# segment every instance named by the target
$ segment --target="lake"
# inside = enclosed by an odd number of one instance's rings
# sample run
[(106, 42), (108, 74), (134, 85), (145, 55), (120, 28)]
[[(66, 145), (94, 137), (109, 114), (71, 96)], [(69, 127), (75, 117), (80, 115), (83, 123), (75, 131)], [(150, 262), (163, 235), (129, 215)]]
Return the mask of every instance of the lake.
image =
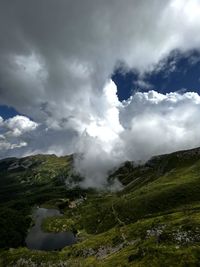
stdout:
[(34, 211), (33, 215), (33, 219), (35, 223), (35, 225), (30, 229), (28, 233), (25, 241), (27, 246), (29, 249), (42, 250), (50, 251), (51, 250), (57, 250), (61, 249), (66, 246), (74, 244), (76, 242), (76, 238), (74, 234), (71, 232), (48, 233), (44, 232), (41, 228), (41, 226), (43, 219), (47, 217), (58, 216), (62, 216), (59, 211), (60, 210), (54, 209), (38, 208)]

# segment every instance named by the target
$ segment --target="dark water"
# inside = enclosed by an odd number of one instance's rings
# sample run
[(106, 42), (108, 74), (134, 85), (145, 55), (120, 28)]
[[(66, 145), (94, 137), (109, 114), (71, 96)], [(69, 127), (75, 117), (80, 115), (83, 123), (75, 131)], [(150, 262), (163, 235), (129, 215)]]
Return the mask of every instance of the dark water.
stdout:
[(48, 250), (46, 251), (61, 249), (66, 246), (75, 243), (76, 239), (73, 233), (71, 232), (50, 233), (46, 233), (42, 231), (41, 226), (42, 220), (47, 217), (56, 216), (62, 216), (58, 210), (54, 209), (37, 208), (34, 213), (33, 216), (34, 222), (35, 220), (35, 225), (31, 228), (26, 238), (26, 244), (29, 249), (44, 250)]

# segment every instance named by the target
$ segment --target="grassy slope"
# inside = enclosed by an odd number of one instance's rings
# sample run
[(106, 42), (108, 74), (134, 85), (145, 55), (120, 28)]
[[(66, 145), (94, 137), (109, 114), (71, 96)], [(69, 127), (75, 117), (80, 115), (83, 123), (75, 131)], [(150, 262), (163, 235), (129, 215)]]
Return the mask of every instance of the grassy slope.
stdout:
[(59, 158), (53, 155), (38, 155), (36, 156), (28, 157), (20, 159), (13, 158), (2, 160), (0, 162), (0, 241), (0, 248), (17, 247), (24, 244), (24, 239), (31, 220), (30, 216), (31, 210), (33, 205), (38, 204), (37, 205), (49, 200), (55, 201), (58, 198), (64, 197), (67, 194), (63, 176), (67, 173), (70, 168), (72, 159), (70, 156)]
[(72, 157), (68, 156), (59, 158), (54, 155), (38, 155), (19, 159), (13, 158), (0, 161), (0, 199), (1, 203), (12, 204), (12, 200), (19, 200), (26, 198), (26, 200), (33, 203), (43, 201), (48, 198), (50, 199), (61, 195), (65, 191), (65, 187), (62, 181), (66, 180), (67, 174), (71, 167)]
[[(44, 266), (66, 266), (61, 263), (67, 266), (200, 266), (200, 214), (200, 149), (194, 150), (177, 152), (172, 154), (155, 157), (144, 165), (136, 167), (129, 163), (127, 163), (109, 177), (112, 179), (119, 178), (125, 187), (122, 192), (109, 194), (107, 193), (89, 194), (87, 199), (81, 205), (74, 209), (65, 208), (65, 215), (61, 218), (52, 218), (44, 223), (44, 229), (51, 231), (61, 231), (67, 228), (78, 230), (79, 242), (73, 246), (64, 248), (61, 252), (33, 252), (23, 248), (10, 251), (3, 252), (2, 257), (2, 266), (14, 266), (14, 263), (19, 262), (17, 266), (31, 266), (30, 257), (32, 262), (36, 262), (39, 267), (39, 262), (43, 262)], [(22, 263), (24, 259), (24, 265)]]

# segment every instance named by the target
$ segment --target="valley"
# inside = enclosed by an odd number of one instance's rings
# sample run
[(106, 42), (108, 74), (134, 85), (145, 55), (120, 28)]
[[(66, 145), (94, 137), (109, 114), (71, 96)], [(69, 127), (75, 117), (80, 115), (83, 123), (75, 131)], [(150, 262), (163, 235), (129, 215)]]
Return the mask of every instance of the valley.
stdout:
[[(77, 186), (69, 187), (70, 183), (83, 179), (73, 174), (73, 156), (57, 157), (53, 155), (38, 155), (20, 159), (12, 158), (0, 161), (0, 245), (0, 267), (19, 266), (109, 266), (199, 266), (200, 258), (200, 148), (190, 150), (182, 151), (154, 157), (144, 164), (138, 165), (132, 162), (126, 162), (107, 177), (110, 184), (117, 178), (123, 185), (123, 190), (116, 192), (93, 189), (82, 189)], [(26, 247), (25, 241), (28, 231), (33, 223), (32, 209), (37, 206), (42, 208), (59, 210), (62, 214), (44, 218), (41, 223), (42, 230), (47, 233), (73, 232), (76, 236), (76, 241), (73, 245), (65, 246), (59, 250), (49, 251), (33, 250)]]

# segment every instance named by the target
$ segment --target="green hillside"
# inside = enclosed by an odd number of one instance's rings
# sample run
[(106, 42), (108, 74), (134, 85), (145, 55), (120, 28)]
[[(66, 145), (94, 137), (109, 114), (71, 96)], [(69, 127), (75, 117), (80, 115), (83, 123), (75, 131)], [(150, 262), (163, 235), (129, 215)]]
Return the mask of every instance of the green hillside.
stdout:
[[(3, 229), (0, 238), (1, 254), (1, 266), (110, 266), (200, 266), (200, 148), (154, 157), (143, 165), (137, 165), (131, 162), (126, 162), (111, 174), (107, 179), (111, 182), (115, 179), (119, 179), (124, 186), (122, 191), (114, 193), (90, 190), (82, 190), (78, 188), (71, 189), (66, 187), (65, 181), (81, 179), (72, 175), (73, 156), (59, 158), (53, 155), (45, 156), (40, 155), (19, 159), (8, 159), (0, 161), (0, 196), (1, 200), (0, 213), (0, 229)], [(28, 250), (24, 245), (23, 240), (31, 221), (30, 216), (32, 205), (42, 205), (48, 207), (57, 207), (63, 211), (64, 216), (48, 218), (44, 220), (42, 225), (44, 230), (50, 232), (57, 232), (71, 230), (77, 232), (78, 242), (72, 246), (66, 247), (60, 251), (50, 252)], [(6, 234), (11, 227), (13, 234), (8, 238)], [(20, 223), (12, 225), (12, 219), (7, 218), (12, 218)]]

